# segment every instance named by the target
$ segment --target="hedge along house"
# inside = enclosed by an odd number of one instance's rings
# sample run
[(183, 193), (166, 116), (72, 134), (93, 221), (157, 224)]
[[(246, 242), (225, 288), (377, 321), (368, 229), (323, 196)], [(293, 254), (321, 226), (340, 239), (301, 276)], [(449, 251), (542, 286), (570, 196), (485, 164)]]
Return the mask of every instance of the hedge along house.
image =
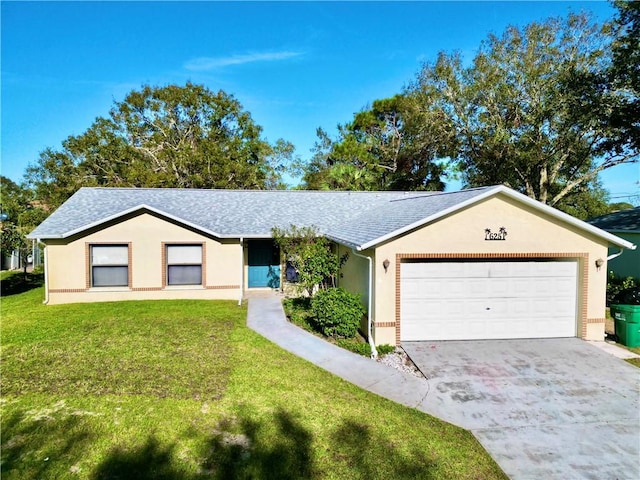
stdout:
[(143, 299), (242, 299), (246, 291), (257, 288), (280, 288), (283, 274), (279, 255), (270, 236), (272, 227), (313, 226), (335, 243), (337, 254), (350, 253), (339, 274), (339, 285), (359, 295), (367, 308), (367, 319), (362, 328), (378, 344), (417, 340), (441, 340), (566, 337), (602, 340), (604, 335), (607, 248), (612, 247), (634, 249), (633, 243), (606, 232), (500, 185), (448, 193), (428, 192), (343, 192), (82, 188), (29, 235), (45, 243), (46, 304)]

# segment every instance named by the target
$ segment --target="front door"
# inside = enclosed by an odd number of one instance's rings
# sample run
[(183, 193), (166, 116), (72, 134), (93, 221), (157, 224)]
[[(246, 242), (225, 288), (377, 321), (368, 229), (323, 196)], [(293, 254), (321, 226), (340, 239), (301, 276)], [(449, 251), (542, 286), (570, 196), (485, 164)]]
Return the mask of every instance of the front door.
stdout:
[(279, 288), (280, 284), (280, 265), (279, 250), (271, 240), (251, 240), (248, 244), (248, 288), (268, 287), (273, 288)]

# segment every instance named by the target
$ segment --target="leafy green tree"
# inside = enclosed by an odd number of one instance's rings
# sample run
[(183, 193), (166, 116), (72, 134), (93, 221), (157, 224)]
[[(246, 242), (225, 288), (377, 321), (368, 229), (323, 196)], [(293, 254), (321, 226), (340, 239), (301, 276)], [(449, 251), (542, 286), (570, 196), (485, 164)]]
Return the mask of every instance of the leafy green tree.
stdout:
[(609, 204), (609, 210), (610, 212), (614, 212), (632, 209), (634, 208), (634, 205), (630, 203), (626, 202), (615, 202)]
[(584, 184), (574, 190), (571, 194), (564, 197), (555, 205), (555, 207), (579, 219), (585, 220), (606, 214), (612, 211), (608, 203), (609, 195), (599, 182), (594, 184)]
[(609, 74), (609, 78), (613, 91), (620, 100), (618, 108), (611, 112), (610, 123), (618, 135), (614, 138), (612, 143), (622, 149), (626, 148), (635, 149), (636, 152), (640, 151), (640, 2), (616, 0), (614, 3), (619, 11), (613, 23), (615, 37), (612, 48), (613, 59)]
[(27, 258), (32, 252), (31, 242), (25, 238), (27, 234), (46, 218), (47, 212), (33, 200), (32, 192), (18, 185), (4, 176), (0, 176), (0, 200), (2, 215), (0, 222), (0, 248), (3, 255), (17, 251), (26, 274)]
[(261, 138), (262, 130), (234, 97), (222, 91), (215, 93), (200, 85), (188, 83), (184, 86), (172, 85), (161, 87), (145, 86), (140, 90), (130, 92), (121, 102), (116, 102), (106, 118), (100, 117), (81, 135), (67, 137), (59, 151), (48, 149), (42, 152), (38, 161), (27, 169), (26, 177), (40, 200), (55, 208), (81, 186), (210, 188), (282, 188), (281, 173), (293, 156), (293, 146), (280, 139), (273, 146)]
[(2, 221), (15, 222), (21, 212), (24, 208), (25, 198), (25, 193), (24, 189), (7, 177), (0, 175), (0, 212), (3, 216)]
[[(610, 38), (607, 27), (592, 24), (585, 15), (569, 15), (565, 20), (551, 19), (543, 23), (533, 23), (522, 29), (511, 27), (500, 37), (491, 35), (483, 45), (470, 66), (464, 66), (460, 55), (442, 53), (435, 64), (424, 66), (414, 83), (408, 88), (407, 95), (425, 96), (437, 99), (425, 105), (425, 109), (438, 109), (445, 115), (453, 133), (450, 151), (466, 185), (505, 184), (549, 205), (559, 206), (571, 202), (566, 198), (572, 195), (582, 196), (587, 188), (596, 184), (599, 172), (623, 163), (637, 161), (637, 153), (609, 148), (610, 130), (597, 119), (585, 114), (578, 106), (585, 94), (573, 80), (577, 71), (589, 76), (601, 71), (608, 66)], [(598, 100), (603, 104), (606, 99), (602, 95)]]
[(336, 286), (336, 280), (340, 267), (347, 260), (347, 255), (340, 258), (332, 250), (330, 242), (324, 237), (320, 236), (314, 227), (298, 227), (292, 224), (288, 229), (272, 228), (272, 236), (286, 261), (294, 267), (298, 274), (298, 280), (296, 284), (300, 290), (306, 292), (310, 298), (317, 288), (324, 289)]
[[(377, 100), (368, 108), (356, 114), (352, 122), (338, 126), (339, 138), (332, 142), (324, 130), (318, 128), (319, 141), (316, 145), (316, 154), (308, 166), (304, 179), (307, 187), (313, 189), (358, 190), (427, 190), (442, 189), (441, 176), (443, 172), (442, 165), (435, 160), (443, 143), (434, 137), (433, 130), (424, 128), (424, 119), (414, 114), (418, 110), (409, 105), (403, 95)], [(438, 125), (433, 121), (429, 126)], [(428, 131), (429, 138), (424, 137)]]

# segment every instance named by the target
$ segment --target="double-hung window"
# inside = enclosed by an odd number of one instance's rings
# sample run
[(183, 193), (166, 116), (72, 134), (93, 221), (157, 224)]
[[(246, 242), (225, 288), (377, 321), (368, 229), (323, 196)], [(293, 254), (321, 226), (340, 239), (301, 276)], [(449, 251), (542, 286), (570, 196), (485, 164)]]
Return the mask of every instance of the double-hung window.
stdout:
[(167, 271), (167, 285), (202, 285), (202, 245), (166, 245)]
[(104, 287), (129, 286), (129, 249), (128, 245), (91, 245), (90, 250), (91, 274), (91, 287)]

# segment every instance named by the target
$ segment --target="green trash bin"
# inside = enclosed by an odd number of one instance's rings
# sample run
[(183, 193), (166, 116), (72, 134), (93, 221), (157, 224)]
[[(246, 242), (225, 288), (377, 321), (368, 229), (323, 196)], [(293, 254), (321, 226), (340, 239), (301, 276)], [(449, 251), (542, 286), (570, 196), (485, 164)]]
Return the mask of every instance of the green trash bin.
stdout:
[(612, 305), (610, 310), (615, 324), (615, 333), (619, 342), (623, 345), (630, 347), (640, 347), (640, 305)]

